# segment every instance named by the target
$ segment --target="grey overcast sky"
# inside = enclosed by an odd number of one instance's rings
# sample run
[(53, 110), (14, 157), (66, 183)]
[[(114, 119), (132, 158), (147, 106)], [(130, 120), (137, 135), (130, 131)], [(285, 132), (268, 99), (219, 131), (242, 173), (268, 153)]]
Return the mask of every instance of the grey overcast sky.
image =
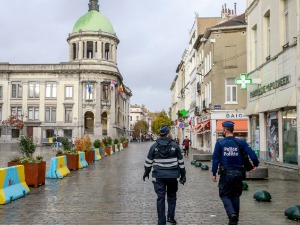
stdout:
[[(120, 41), (118, 48), (118, 67), (124, 79), (124, 84), (134, 92), (130, 104), (143, 104), (151, 111), (168, 110), (171, 104), (171, 97), (170, 86), (175, 76), (176, 70), (185, 49), (188, 45), (189, 33), (194, 21), (196, 12), (202, 17), (220, 17), (222, 5), (227, 4), (227, 8), (234, 9), (234, 3), (237, 2), (237, 14), (244, 13), (246, 6), (246, 0), (99, 0), (100, 6), (100, 12), (110, 20)], [(23, 64), (56, 63), (68, 61), (68, 46), (66, 40), (78, 18), (88, 11), (88, 0), (1, 0), (0, 5), (0, 62), (8, 62), (12, 64)]]

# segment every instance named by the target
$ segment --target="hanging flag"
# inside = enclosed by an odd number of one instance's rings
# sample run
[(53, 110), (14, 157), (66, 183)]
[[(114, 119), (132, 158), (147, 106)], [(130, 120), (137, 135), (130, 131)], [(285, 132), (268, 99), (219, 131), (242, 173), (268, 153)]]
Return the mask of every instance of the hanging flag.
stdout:
[(112, 92), (113, 91), (115, 86), (114, 80), (111, 80), (110, 88)]
[(89, 80), (88, 81), (88, 88), (87, 86), (88, 90), (88, 93), (91, 93), (91, 86)]
[(123, 85), (121, 84), (119, 89), (120, 93), (123, 93), (124, 92)]

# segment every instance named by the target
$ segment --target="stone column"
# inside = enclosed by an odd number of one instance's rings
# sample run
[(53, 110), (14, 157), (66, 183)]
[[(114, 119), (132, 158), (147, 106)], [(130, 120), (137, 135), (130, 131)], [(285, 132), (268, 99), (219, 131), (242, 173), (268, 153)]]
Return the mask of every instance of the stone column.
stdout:
[(101, 82), (97, 82), (99, 83), (96, 83), (96, 96), (95, 94), (96, 106), (95, 121), (94, 134), (98, 136), (102, 136), (102, 132), (101, 117), (101, 86)]
[(81, 41), (79, 43), (79, 47), (78, 54), (79, 54), (78, 58), (80, 61), (83, 57), (83, 42)]
[(260, 158), (265, 161), (267, 160), (267, 129), (266, 125), (267, 123), (265, 113), (259, 113), (259, 117), (260, 133)]
[(279, 149), (279, 162), (283, 163), (283, 143), (282, 145), (283, 141), (283, 129), (281, 129), (283, 126), (283, 121), (282, 117), (283, 113), (282, 110), (280, 110), (276, 113), (278, 113), (278, 133)]
[(79, 45), (79, 44), (80, 43), (76, 42), (76, 50), (75, 55), (77, 61), (78, 59)]
[(115, 105), (117, 95), (116, 97), (116, 90), (115, 88), (112, 92), (111, 90), (111, 106), (109, 116), (110, 120), (109, 118), (109, 125), (108, 123), (109, 131), (109, 136), (113, 137), (114, 139), (117, 135), (116, 128), (114, 128), (116, 125), (116, 117), (117, 113)]
[(87, 57), (87, 41), (84, 41), (84, 59), (88, 58)]
[(69, 61), (73, 61), (74, 60), (73, 57), (73, 53), (74, 55), (73, 50), (73, 44), (71, 43), (69, 43)]
[(93, 41), (93, 55), (92, 59), (95, 59), (96, 57), (96, 44), (95, 43), (97, 42)]
[(102, 43), (99, 41), (97, 41), (97, 59), (100, 60), (102, 59)]
[(84, 127), (83, 129), (84, 124), (84, 120), (83, 107), (83, 89), (84, 91), (83, 86), (84, 84), (81, 80), (79, 83), (79, 91), (78, 108), (78, 127), (79, 125), (78, 129), (79, 133), (78, 131), (78, 136), (82, 136), (84, 132)]

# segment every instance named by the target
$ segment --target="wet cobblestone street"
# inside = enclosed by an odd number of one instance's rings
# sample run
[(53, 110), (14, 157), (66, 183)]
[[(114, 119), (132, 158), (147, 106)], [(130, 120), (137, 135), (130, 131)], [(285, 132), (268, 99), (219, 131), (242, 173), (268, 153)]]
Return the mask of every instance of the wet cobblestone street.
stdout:
[[(0, 225), (7, 224), (88, 224), (102, 225), (111, 224), (117, 225), (128, 224), (134, 225), (143, 224), (153, 225), (157, 224), (156, 205), (156, 197), (151, 180), (143, 182), (142, 177), (144, 170), (144, 161), (150, 146), (153, 142), (144, 143), (130, 143), (128, 148), (109, 157), (105, 157), (83, 169), (73, 172), (63, 179), (47, 179), (45, 185), (35, 189), (30, 187), (30, 194), (6, 205), (0, 205)], [(250, 189), (243, 192), (241, 199), (241, 206), (240, 225), (247, 225), (286, 225), (299, 224), (299, 222), (287, 220), (283, 213), (289, 205), (300, 204), (300, 181), (297, 175), (293, 176), (278, 169), (270, 168), (269, 173), (269, 180), (247, 181)], [(191, 151), (190, 158), (185, 158), (185, 163), (187, 170), (187, 184), (179, 186), (176, 214), (177, 225), (194, 225), (198, 224), (219, 225), (227, 225), (228, 221), (222, 204), (218, 196), (217, 183), (211, 182), (211, 172), (189, 165), (195, 151)], [(272, 196), (272, 201), (267, 203), (258, 202), (253, 199), (253, 193), (259, 189), (267, 190)], [(48, 170), (51, 157), (55, 154), (49, 146), (37, 149), (36, 155), (44, 155), (47, 162), (47, 170)], [(2, 145), (0, 167), (5, 167), (7, 162), (14, 153), (6, 154)], [(206, 163), (211, 169), (211, 161)]]

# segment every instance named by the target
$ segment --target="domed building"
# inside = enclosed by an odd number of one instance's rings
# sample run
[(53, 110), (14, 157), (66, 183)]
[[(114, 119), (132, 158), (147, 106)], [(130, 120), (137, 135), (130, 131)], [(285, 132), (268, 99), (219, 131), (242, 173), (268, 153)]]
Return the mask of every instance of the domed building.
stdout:
[(89, 0), (89, 11), (78, 19), (67, 39), (69, 47), (69, 62), (56, 64), (18, 64), (0, 63), (0, 120), (4, 121), (13, 116), (17, 117), (24, 122), (24, 127), (20, 128), (9, 123), (0, 123), (0, 141), (13, 141), (23, 134), (31, 136), (40, 144), (49, 142), (49, 138), (55, 135), (64, 136), (71, 138), (89, 134), (92, 139), (101, 138), (108, 136), (115, 138), (128, 135), (129, 127), (129, 109), (132, 92), (123, 82), (123, 78), (117, 66), (117, 47), (119, 40), (110, 21), (99, 11), (98, 0)]

